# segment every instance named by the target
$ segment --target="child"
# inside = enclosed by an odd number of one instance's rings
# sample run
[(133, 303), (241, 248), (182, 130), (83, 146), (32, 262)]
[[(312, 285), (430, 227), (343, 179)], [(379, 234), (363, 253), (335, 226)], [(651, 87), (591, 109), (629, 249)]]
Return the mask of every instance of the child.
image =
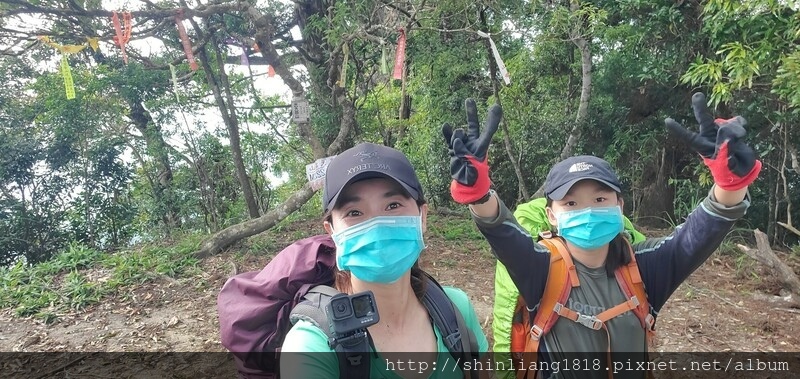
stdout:
[[(614, 276), (615, 270), (631, 259), (621, 234), (623, 228), (621, 187), (615, 172), (605, 160), (591, 156), (570, 157), (554, 165), (546, 178), (547, 218), (564, 241), (575, 265), (580, 286), (572, 288), (567, 302), (552, 309), (536, 309), (543, 294), (550, 262), (550, 250), (535, 241), (517, 222), (511, 213), (490, 188), (486, 151), (503, 113), (498, 105), (490, 109), (483, 134), (479, 129), (475, 102), (468, 99), (466, 103), (468, 130), (452, 130), (448, 123), (442, 127), (451, 154), (451, 193), (455, 201), (468, 205), (478, 227), (487, 239), (497, 257), (505, 266), (531, 312), (556, 312), (567, 317), (559, 317), (549, 333), (542, 336), (531, 334), (539, 342), (538, 351), (543, 363), (552, 363), (578, 357), (574, 353), (583, 353), (589, 362), (575, 370), (545, 370), (544, 377), (585, 378), (602, 378), (611, 376), (611, 363), (604, 360), (608, 351), (612, 360), (646, 361), (647, 357), (646, 332), (635, 315), (629, 311), (605, 322), (598, 322), (596, 315), (627, 300)], [(750, 203), (747, 188), (757, 177), (761, 167), (752, 149), (740, 140), (744, 135), (744, 119), (714, 120), (706, 106), (704, 94), (693, 95), (693, 107), (700, 126), (700, 134), (685, 130), (671, 118), (666, 120), (667, 128), (697, 151), (711, 171), (715, 184), (701, 204), (667, 237), (647, 240), (632, 246), (654, 318), (677, 287), (714, 252), (737, 220), (743, 216)], [(628, 377), (645, 378), (646, 372), (623, 373)], [(597, 367), (595, 358), (603, 359), (604, 367)]]

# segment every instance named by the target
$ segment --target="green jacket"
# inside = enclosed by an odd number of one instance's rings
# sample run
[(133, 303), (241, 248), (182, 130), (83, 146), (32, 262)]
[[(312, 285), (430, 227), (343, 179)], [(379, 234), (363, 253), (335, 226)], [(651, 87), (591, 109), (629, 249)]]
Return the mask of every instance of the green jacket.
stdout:
[[(498, 260), (496, 264), (495, 285), (495, 296), (493, 312), (493, 322), (492, 326), (494, 343), (493, 350), (497, 359), (502, 359), (510, 350), (510, 337), (513, 313), (516, 305), (519, 292), (510, 277), (505, 267)], [(515, 210), (514, 215), (519, 224), (533, 236), (538, 236), (539, 232), (552, 230), (546, 214), (546, 198), (538, 198), (520, 205)], [(634, 229), (633, 225), (628, 218), (624, 216), (624, 229), (630, 233), (632, 243), (640, 242), (645, 240), (645, 236)], [(507, 378), (513, 378), (513, 373), (507, 373)], [(503, 377), (501, 372), (498, 377)]]

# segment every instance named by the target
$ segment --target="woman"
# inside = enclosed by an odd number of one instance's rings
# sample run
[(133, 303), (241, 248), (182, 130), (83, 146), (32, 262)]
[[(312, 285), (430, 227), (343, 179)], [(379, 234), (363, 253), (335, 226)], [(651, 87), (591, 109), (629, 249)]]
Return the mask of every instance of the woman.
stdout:
[[(408, 159), (398, 150), (370, 143), (362, 143), (338, 155), (327, 167), (323, 192), (324, 228), (332, 237), (336, 245), (336, 290), (349, 294), (370, 291), (374, 294), (380, 322), (367, 328), (370, 345), (370, 377), (395, 378), (464, 378), (460, 369), (441, 370), (450, 356), (441, 332), (431, 321), (431, 316), (421, 300), (426, 290), (425, 275), (416, 263), (424, 247), (423, 234), (426, 228), (428, 207), (423, 196), (422, 188)], [(324, 330), (310, 322), (300, 320), (289, 331), (281, 350), (281, 374), (301, 378), (334, 378), (340, 376), (339, 361), (328, 343), (328, 337)], [(488, 343), (467, 295), (460, 289), (445, 287), (445, 292), (460, 313), (476, 340), (480, 352), (488, 351)], [(467, 343), (466, 336), (462, 332), (462, 342)]]

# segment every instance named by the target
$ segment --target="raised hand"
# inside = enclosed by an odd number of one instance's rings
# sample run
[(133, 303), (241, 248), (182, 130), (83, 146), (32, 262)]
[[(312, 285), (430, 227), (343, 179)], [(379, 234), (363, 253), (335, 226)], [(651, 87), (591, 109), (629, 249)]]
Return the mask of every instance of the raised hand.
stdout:
[(498, 105), (491, 106), (482, 133), (480, 129), (476, 105), (474, 99), (466, 99), (465, 104), (467, 115), (467, 132), (460, 128), (453, 130), (449, 123), (445, 123), (441, 128), (451, 156), (451, 175), (453, 179), (450, 188), (454, 200), (462, 204), (474, 203), (488, 193), (490, 185), (487, 154), (489, 145), (502, 117), (502, 108)]
[(687, 130), (671, 118), (666, 118), (665, 123), (668, 130), (679, 138), (685, 141), (702, 156), (705, 164), (710, 170), (715, 182), (720, 188), (731, 191), (743, 188), (751, 183), (757, 178), (762, 165), (752, 148), (742, 140), (746, 133), (744, 127), (746, 120), (740, 116), (729, 119), (714, 119), (707, 106), (704, 94), (700, 93), (695, 93), (692, 98), (692, 104), (695, 116), (700, 126), (699, 133)]

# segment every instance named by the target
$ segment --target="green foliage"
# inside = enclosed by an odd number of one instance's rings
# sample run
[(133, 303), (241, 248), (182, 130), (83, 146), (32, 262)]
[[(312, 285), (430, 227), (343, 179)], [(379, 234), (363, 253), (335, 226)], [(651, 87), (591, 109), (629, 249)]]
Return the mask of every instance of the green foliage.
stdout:
[[(704, 84), (711, 87), (710, 101), (713, 105), (734, 100), (735, 91), (743, 89), (751, 89), (755, 86), (771, 86), (774, 93), (789, 101), (797, 97), (800, 80), (796, 74), (800, 72), (794, 63), (796, 52), (794, 41), (800, 33), (800, 20), (796, 16), (796, 11), (790, 4), (768, 0), (741, 2), (726, 0), (715, 0), (705, 3), (705, 22), (704, 31), (708, 34), (714, 54), (706, 57), (698, 57), (681, 80), (692, 85)], [(791, 102), (796, 108), (800, 103)]]
[[(286, 95), (258, 86), (249, 75), (264, 68), (225, 65), (231, 96), (220, 109), (206, 73), (223, 85), (217, 59), (237, 58), (242, 49), (222, 41), (275, 31), (270, 38), (304, 89), (312, 107), (310, 128), (325, 149), (339, 134), (347, 105), (353, 105), (355, 124), (342, 143), (345, 148), (363, 140), (386, 144), (404, 151), (416, 168), (431, 207), (453, 207), (449, 192), (449, 158), (440, 134), (443, 122), (464, 126), (464, 98), (476, 98), (481, 117), (495, 101), (504, 105), (504, 122), (489, 151), (493, 185), (511, 208), (521, 199), (520, 181), (532, 192), (541, 185), (575, 125), (583, 74), (576, 36), (586, 38), (592, 55), (592, 86), (588, 120), (577, 127), (581, 136), (573, 153), (602, 155), (618, 169), (628, 199), (641, 199), (657, 169), (677, 192), (671, 204), (683, 216), (703, 195), (712, 180), (696, 154), (665, 135), (663, 119), (668, 116), (696, 129), (688, 99), (695, 90), (709, 92), (715, 116), (744, 115), (748, 120), (748, 137), (766, 165), (761, 178), (750, 188), (753, 204), (775, 204), (751, 208), (747, 218), (764, 229), (799, 198), (800, 177), (783, 168), (787, 147), (798, 145), (800, 55), (796, 48), (800, 19), (791, 3), (762, 0), (749, 1), (659, 2), (640, 0), (564, 2), (534, 1), (467, 2), (455, 0), (393, 4), (345, 0), (329, 4), (269, 2), (257, 5), (274, 30), (255, 30), (251, 15), (232, 10), (207, 16), (198, 24), (209, 37), (203, 50), (211, 69), (191, 72), (185, 62), (177, 65), (178, 101), (167, 65), (183, 54), (174, 27), (149, 31), (166, 45), (165, 51), (137, 52), (148, 57), (122, 64), (118, 50), (84, 51), (69, 57), (78, 98), (66, 101), (55, 50), (42, 44), (0, 61), (5, 90), (0, 97), (0, 266), (41, 262), (40, 269), (60, 277), (77, 269), (50, 257), (61, 251), (123, 250), (132, 244), (216, 231), (249, 219), (234, 165), (228, 130), (218, 115), (234, 110), (239, 121), (243, 163), (262, 213), (273, 209), (305, 184), (305, 166), (313, 160), (309, 142), (290, 121)], [(183, 263), (161, 262), (148, 253), (120, 253), (101, 258), (113, 272), (105, 283), (110, 286), (180, 272)], [(384, 50), (390, 67), (400, 26), (407, 29), (407, 76), (403, 84), (379, 69)], [(494, 58), (478, 30), (489, 32), (510, 71), (510, 85), (490, 76)], [(75, 43), (73, 18), (54, 20), (47, 25), (58, 43)], [(321, 215), (318, 194), (272, 231), (283, 231), (287, 222)], [(431, 226), (449, 240), (479, 237), (469, 226)], [(93, 278), (82, 274), (69, 280), (91, 302)], [(106, 35), (108, 24), (86, 16), (79, 27)], [(276, 241), (258, 236), (250, 249), (254, 252), (274, 250)], [(409, 118), (398, 117), (404, 93), (411, 104)], [(294, 40), (288, 31), (299, 25), (303, 40)], [(406, 7), (423, 10), (411, 23)], [(790, 195), (783, 199), (783, 180)], [(510, 157), (519, 162), (519, 176)]]
[(669, 184), (675, 188), (675, 196), (673, 200), (673, 204), (676, 215), (681, 215), (678, 217), (684, 217), (692, 212), (707, 195), (707, 190), (700, 186), (692, 179), (670, 179)]
[(46, 74), (29, 81), (23, 80), (24, 86), (13, 101), (17, 107), (14, 116), (18, 123), (0, 127), (2, 139), (15, 154), (0, 161), (0, 184), (15, 190), (0, 193), (1, 213), (7, 215), (0, 220), (4, 227), (0, 233), (0, 265), (22, 258), (30, 262), (41, 262), (62, 248), (68, 240), (75, 240), (98, 246), (116, 246), (127, 243), (131, 230), (128, 225), (135, 211), (126, 190), (130, 177), (129, 167), (119, 158), (123, 154), (125, 139), (106, 133), (115, 112), (119, 111), (102, 83), (81, 67), (73, 67), (73, 78), (78, 87), (76, 100), (65, 100), (61, 75)]
[(272, 256), (285, 247), (280, 245), (273, 236), (267, 233), (263, 233), (252, 237), (248, 239), (246, 247), (243, 252), (249, 255), (256, 256)]
[(479, 241), (484, 240), (483, 236), (477, 229), (472, 221), (470, 217), (461, 217), (457, 218), (451, 217), (444, 217), (432, 214), (429, 214), (427, 223), (428, 227), (428, 233), (432, 235), (437, 235), (447, 241)]
[(69, 308), (79, 310), (88, 305), (93, 304), (99, 301), (102, 295), (99, 290), (97, 284), (88, 281), (77, 271), (72, 271), (63, 278), (63, 283), (61, 289), (61, 295), (67, 299)]
[(59, 316), (71, 310), (79, 310), (101, 301), (105, 298), (126, 291), (129, 286), (157, 279), (162, 276), (178, 278), (197, 274), (196, 268), (197, 260), (190, 255), (198, 248), (202, 235), (186, 235), (169, 247), (150, 245), (137, 249), (108, 254), (77, 243), (70, 243), (68, 248), (56, 255), (51, 259), (38, 264), (29, 265), (19, 261), (13, 265), (0, 268), (0, 308), (13, 308), (19, 317), (34, 316), (48, 323), (56, 321)]
[[(433, 239), (442, 240), (453, 249), (461, 251), (468, 256), (475, 254), (484, 254), (491, 251), (489, 244), (466, 213), (462, 216), (442, 216), (429, 212), (427, 222), (427, 231), (425, 235), (425, 239)], [(439, 261), (449, 267), (453, 265), (457, 266), (457, 262)], [(467, 249), (467, 246), (476, 247), (473, 249)]]
[(800, 83), (800, 51), (794, 51), (781, 58), (780, 66), (777, 68), (775, 78), (773, 82), (774, 86), (772, 92), (789, 102), (795, 108), (794, 113), (800, 112), (800, 93), (797, 89)]
[(721, 243), (716, 252), (721, 255), (733, 258), (735, 272), (738, 278), (751, 279), (757, 281), (761, 279), (758, 274), (758, 270), (756, 270), (757, 262), (741, 250), (738, 245), (752, 246), (752, 228), (744, 227), (737, 227), (732, 230)]
[[(96, 250), (73, 242), (68, 247), (66, 251), (58, 255), (48, 262), (53, 263), (50, 269), (52, 274), (57, 274), (63, 270), (75, 270), (89, 267), (102, 258), (102, 253)], [(59, 271), (52, 271), (57, 267)]]

